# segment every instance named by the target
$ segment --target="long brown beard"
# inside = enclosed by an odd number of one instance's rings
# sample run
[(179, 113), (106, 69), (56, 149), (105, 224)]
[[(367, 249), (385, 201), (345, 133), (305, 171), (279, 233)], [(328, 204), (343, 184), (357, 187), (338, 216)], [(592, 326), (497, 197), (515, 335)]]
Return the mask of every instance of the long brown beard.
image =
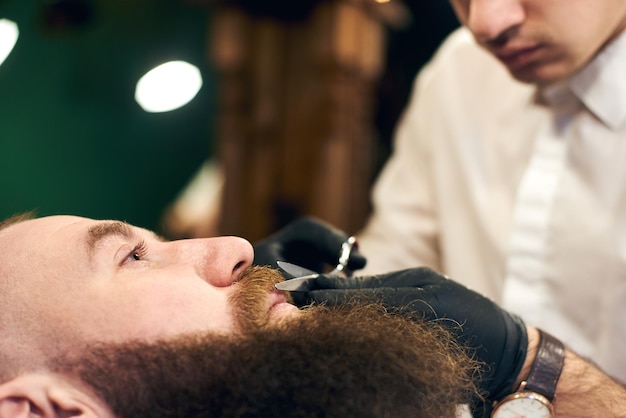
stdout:
[(417, 322), (389, 314), (379, 305), (358, 305), (339, 308), (315, 307), (303, 315), (274, 327), (267, 327), (245, 334), (221, 335), (190, 335), (156, 343), (133, 342), (115, 345), (95, 344), (78, 356), (59, 358), (52, 365), (53, 370), (79, 379), (92, 387), (119, 418), (262, 417), (378, 417), (417, 417), (432, 418), (455, 417), (457, 405), (468, 401), (475, 392), (476, 364), (443, 329), (432, 323)]

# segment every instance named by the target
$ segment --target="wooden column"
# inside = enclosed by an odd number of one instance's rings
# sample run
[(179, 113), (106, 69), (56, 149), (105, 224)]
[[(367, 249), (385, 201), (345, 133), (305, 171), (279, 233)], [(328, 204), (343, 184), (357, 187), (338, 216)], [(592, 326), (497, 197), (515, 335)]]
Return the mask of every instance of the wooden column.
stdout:
[(384, 6), (369, 0), (351, 1), (318, 1), (306, 15), (292, 20), (254, 13), (241, 6), (226, 6), (227, 2), (218, 7), (211, 22), (211, 59), (218, 72), (218, 110), (216, 132), (219, 159), (225, 174), (220, 233), (241, 235), (253, 241), (265, 236), (301, 215), (314, 215), (352, 233), (362, 226), (369, 209), (369, 190), (373, 176), (375, 132), (373, 117), (374, 88), (381, 72), (384, 53), (385, 22), (380, 11)]

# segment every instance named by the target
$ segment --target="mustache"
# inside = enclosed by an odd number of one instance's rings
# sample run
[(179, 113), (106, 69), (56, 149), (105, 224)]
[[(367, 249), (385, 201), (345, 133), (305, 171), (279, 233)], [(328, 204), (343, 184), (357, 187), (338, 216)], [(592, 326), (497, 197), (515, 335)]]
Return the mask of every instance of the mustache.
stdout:
[(269, 267), (261, 266), (248, 266), (242, 273), (237, 283), (244, 286), (272, 286), (285, 280), (278, 270)]
[[(268, 267), (258, 266), (251, 266), (246, 269), (235, 284), (236, 287), (229, 297), (229, 303), (232, 308), (236, 323), (240, 332), (248, 332), (260, 329), (266, 327), (268, 322), (268, 296), (270, 292), (277, 291), (274, 286), (284, 280), (283, 276), (276, 270)], [(292, 302), (290, 296), (286, 293), (287, 301)]]

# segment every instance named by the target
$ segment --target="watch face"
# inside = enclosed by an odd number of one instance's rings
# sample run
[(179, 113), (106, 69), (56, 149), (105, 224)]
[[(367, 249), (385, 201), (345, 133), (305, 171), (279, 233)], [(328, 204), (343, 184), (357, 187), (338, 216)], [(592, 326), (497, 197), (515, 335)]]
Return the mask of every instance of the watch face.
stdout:
[(551, 418), (552, 415), (550, 406), (544, 402), (532, 396), (523, 396), (505, 400), (497, 406), (492, 415), (493, 418)]

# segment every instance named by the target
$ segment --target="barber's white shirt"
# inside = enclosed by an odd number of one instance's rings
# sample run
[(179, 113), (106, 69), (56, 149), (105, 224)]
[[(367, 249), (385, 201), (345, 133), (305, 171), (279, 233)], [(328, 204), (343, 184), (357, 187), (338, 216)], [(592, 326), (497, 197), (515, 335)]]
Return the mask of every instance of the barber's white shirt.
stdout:
[(568, 81), (537, 92), (535, 87), (514, 81), (502, 65), (476, 45), (470, 33), (463, 28), (453, 33), (415, 82), (413, 96), (396, 134), (394, 152), (373, 190), (374, 213), (359, 237), (360, 249), (369, 258), (365, 272), (373, 273), (424, 265), (434, 267), (521, 315), (527, 322), (553, 333), (581, 354), (592, 358), (610, 374), (626, 381), (626, 187), (626, 33), (617, 38), (588, 65)]

